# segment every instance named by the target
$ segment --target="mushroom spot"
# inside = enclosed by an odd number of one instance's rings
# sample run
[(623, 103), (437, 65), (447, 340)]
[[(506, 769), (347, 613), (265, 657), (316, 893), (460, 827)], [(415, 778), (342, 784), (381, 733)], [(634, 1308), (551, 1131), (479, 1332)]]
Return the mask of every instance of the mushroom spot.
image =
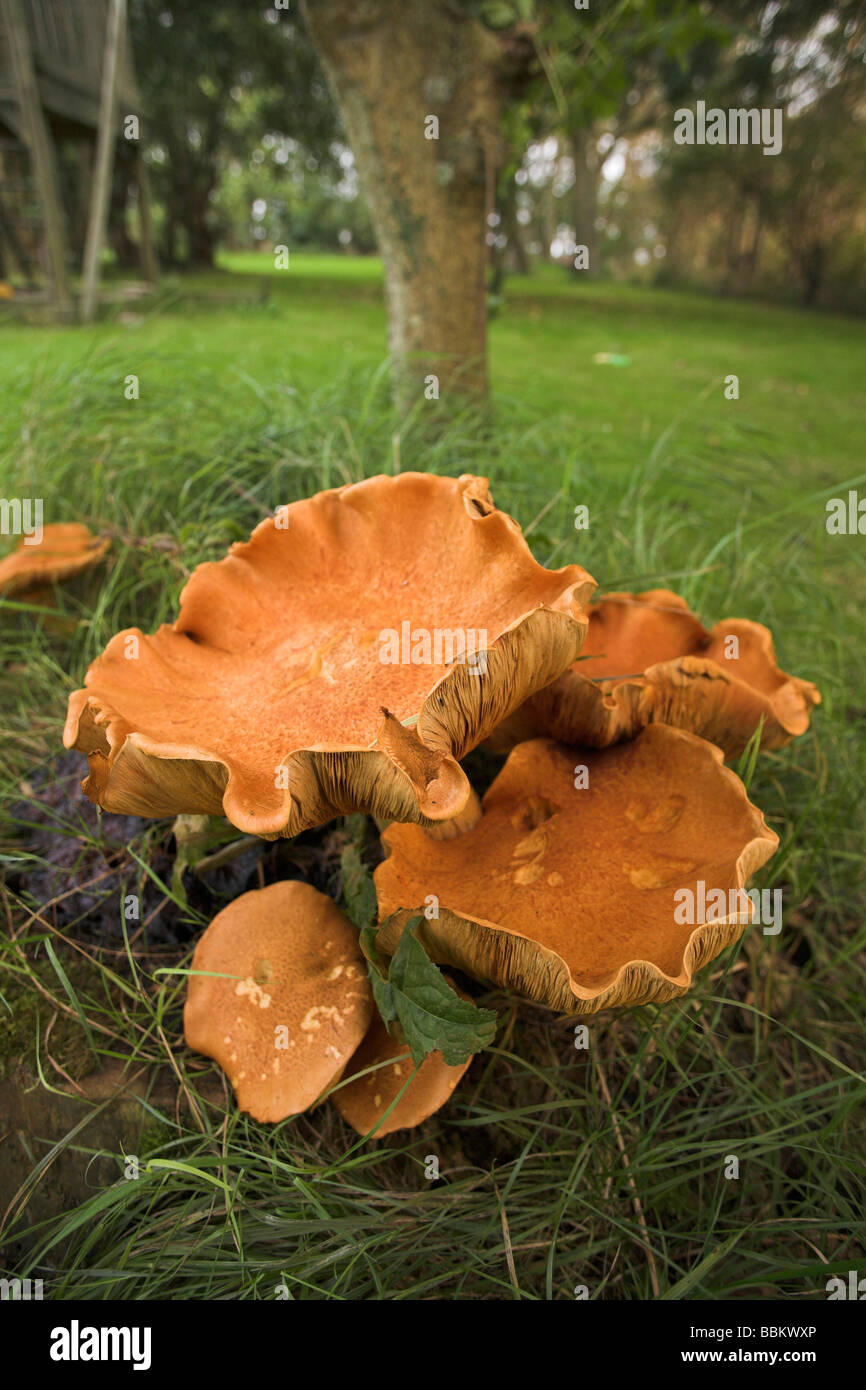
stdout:
[(695, 866), (687, 861), (668, 859), (659, 859), (656, 863), (640, 865), (623, 864), (623, 869), (634, 887), (648, 890), (668, 887), (673, 884), (680, 883), (689, 876)]
[(537, 795), (532, 795), (524, 800), (510, 818), (510, 823), (515, 830), (522, 831), (532, 831), (557, 814), (559, 807), (545, 797)]
[(532, 863), (522, 866), (515, 871), (513, 878), (515, 884), (521, 886), (528, 886), (536, 882), (543, 872), (543, 866), (538, 861), (533, 861)]
[(686, 798), (680, 794), (672, 794), (651, 805), (642, 799), (632, 800), (626, 808), (626, 818), (640, 831), (646, 833), (654, 832), (663, 833), (670, 831), (680, 819), (686, 804)]
[(271, 997), (251, 976), (238, 982), (235, 988), (235, 994), (242, 997), (248, 997), (253, 1006), (265, 1009), (271, 1005)]
[(528, 836), (518, 842), (513, 851), (513, 858), (524, 858), (543, 853), (546, 849), (548, 844), (547, 832), (540, 826)]
[(310, 1007), (300, 1025), (301, 1030), (309, 1034), (321, 1026), (321, 1019), (317, 1016), (321, 1015), (339, 1029), (343, 1024), (344, 1020), (343, 1016), (337, 1008), (333, 1006), (318, 1005)]

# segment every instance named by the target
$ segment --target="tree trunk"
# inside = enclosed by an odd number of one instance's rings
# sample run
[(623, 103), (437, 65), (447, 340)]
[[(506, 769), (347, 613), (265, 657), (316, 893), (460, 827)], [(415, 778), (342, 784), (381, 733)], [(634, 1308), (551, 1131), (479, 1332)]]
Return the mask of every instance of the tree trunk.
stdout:
[(583, 128), (572, 133), (570, 143), (574, 167), (574, 183), (572, 191), (572, 205), (576, 244), (588, 247), (588, 268), (577, 273), (590, 279), (597, 279), (600, 274), (598, 234), (596, 224), (598, 213), (598, 161), (591, 129)]
[(826, 259), (825, 248), (822, 244), (812, 241), (806, 248), (801, 256), (800, 260), (803, 289), (802, 301), (805, 307), (812, 307), (815, 303), (823, 283), (825, 263)]
[(499, 202), (502, 220), (501, 229), (507, 239), (505, 250), (505, 267), (509, 272), (526, 276), (532, 271), (530, 261), (524, 238), (523, 229), (517, 215), (518, 211), (517, 188), (512, 171), (508, 176), (501, 191)]
[(752, 205), (752, 213), (753, 221), (747, 246), (743, 254), (741, 280), (742, 286), (750, 290), (754, 285), (758, 268), (763, 227), (761, 207), (756, 199)]
[(208, 204), (206, 200), (190, 204), (184, 222), (187, 234), (188, 248), (186, 266), (190, 269), (212, 269), (214, 265), (217, 235), (207, 216)]
[(517, 186), (514, 181), (513, 172), (509, 170), (507, 177), (503, 175), (498, 182), (496, 205), (499, 221), (495, 229), (495, 240), (490, 247), (488, 288), (490, 296), (499, 297), (504, 287), (506, 271), (527, 275), (529, 269), (528, 260), (520, 235), (520, 226), (517, 220)]
[(160, 258), (163, 264), (172, 269), (177, 269), (177, 223), (171, 210), (167, 205), (161, 240)]
[(130, 270), (138, 265), (138, 247), (131, 237), (127, 225), (127, 210), (131, 165), (131, 158), (123, 142), (119, 142), (116, 154), (116, 168), (110, 189), (107, 240), (115, 256), (117, 267), (122, 270)]
[(307, 24), (333, 88), (356, 163), (384, 263), (389, 335), (398, 404), (408, 409), (418, 399), (428, 375), (437, 376), (441, 393), (483, 398), (486, 392), (486, 215), (492, 208), (500, 110), (503, 43), (446, 0), (314, 0), (304, 6)]

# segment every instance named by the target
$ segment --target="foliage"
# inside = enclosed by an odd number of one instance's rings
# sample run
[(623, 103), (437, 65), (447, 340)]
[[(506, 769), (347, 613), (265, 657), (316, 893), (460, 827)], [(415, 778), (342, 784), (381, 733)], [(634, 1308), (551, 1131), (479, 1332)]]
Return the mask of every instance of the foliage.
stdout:
[(660, 217), (672, 248), (679, 242), (680, 275), (687, 274), (697, 252), (709, 263), (712, 287), (740, 291), (757, 287), (776, 291), (793, 282), (807, 304), (815, 301), (829, 280), (837, 302), (853, 307), (866, 305), (866, 280), (851, 273), (851, 242), (865, 250), (863, 182), (857, 175), (866, 154), (866, 128), (862, 104), (862, 72), (866, 49), (866, 31), (860, 7), (850, 1), (818, 10), (807, 0), (790, 0), (765, 8), (736, 0), (718, 9), (740, 41), (720, 48), (683, 71), (679, 94), (680, 105), (704, 99), (708, 107), (776, 109), (784, 111), (782, 154), (766, 158), (758, 147), (675, 147), (669, 138), (659, 148), (659, 191), (665, 210)]
[(338, 128), (336, 114), (313, 49), (302, 26), (288, 12), (262, 6), (242, 7), (229, 0), (185, 0), (181, 5), (158, 0), (133, 0), (130, 9), (130, 31), (145, 114), (144, 142), (157, 194), (162, 204), (162, 259), (168, 264), (210, 264), (222, 229), (213, 195), (228, 158), (249, 157), (249, 145), (274, 129), (291, 138), (314, 163), (327, 165)]
[[(558, 0), (459, 0), (466, 14), (532, 53), (505, 105), (497, 159), (496, 226), (490, 231), (491, 289), (497, 306), (505, 270), (526, 272), (536, 258), (573, 260), (572, 242), (590, 249), (585, 275), (690, 285), (852, 307), (866, 305), (862, 181), (857, 178), (864, 147), (861, 89), (865, 30), (856, 0), (815, 7), (811, 0), (727, 0), (709, 7), (692, 0), (625, 0), (580, 11)], [(132, 0), (132, 34), (145, 114), (145, 153), (152, 170), (162, 260), (167, 266), (211, 264), (216, 246), (374, 250), (374, 233), (335, 108), (302, 20), (296, 12), (202, 0), (180, 7), (154, 0)], [(767, 159), (758, 148), (677, 147), (672, 140), (674, 110), (701, 100), (724, 107), (784, 107), (784, 156)], [(113, 204), (112, 244), (126, 265), (135, 261), (123, 198)], [(611, 175), (610, 156), (623, 168)]]
[(362, 944), (370, 965), (370, 975), (376, 1004), (383, 1020), (392, 1033), (396, 1028), (408, 1044), (415, 1064), (420, 1065), (429, 1052), (440, 1051), (447, 1065), (457, 1065), (467, 1061), (490, 1045), (495, 1035), (496, 1014), (460, 997), (446, 981), (438, 968), (429, 958), (416, 933), (422, 919), (416, 916), (405, 924), (392, 958), (385, 962), (376, 949), (377, 928), (369, 927), (362, 934)]

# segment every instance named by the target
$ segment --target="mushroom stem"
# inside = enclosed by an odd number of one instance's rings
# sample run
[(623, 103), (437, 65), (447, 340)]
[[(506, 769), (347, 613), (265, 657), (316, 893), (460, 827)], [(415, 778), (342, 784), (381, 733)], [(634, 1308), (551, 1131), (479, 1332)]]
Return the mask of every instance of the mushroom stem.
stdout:
[(249, 835), (234, 841), (213, 853), (205, 857), (193, 866), (193, 871), (198, 877), (202, 877), (211, 871), (224, 866), (239, 857), (254, 845), (263, 843), (260, 837)]

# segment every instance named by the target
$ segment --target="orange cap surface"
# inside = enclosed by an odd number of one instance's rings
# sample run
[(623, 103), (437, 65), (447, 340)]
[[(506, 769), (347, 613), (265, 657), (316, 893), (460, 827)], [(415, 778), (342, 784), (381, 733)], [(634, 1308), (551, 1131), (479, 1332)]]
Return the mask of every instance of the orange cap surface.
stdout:
[[(331, 1098), (344, 1119), (360, 1134), (366, 1135), (376, 1126), (376, 1137), (417, 1126), (437, 1111), (447, 1102), (471, 1063), (472, 1057), (462, 1064), (449, 1066), (438, 1051), (428, 1054), (416, 1072), (409, 1048), (389, 1034), (383, 1021), (377, 1013), (366, 1036), (347, 1069), (344, 1080)], [(381, 1118), (396, 1099), (396, 1103), (385, 1120)], [(370, 1066), (377, 1068), (366, 1075), (358, 1075)]]
[(355, 928), (331, 900), (304, 882), (288, 881), (243, 894), (215, 917), (196, 946), (190, 979), (184, 1015), (185, 1039), (192, 1049), (216, 1060), (232, 1082), (240, 1109), (261, 1121), (276, 1122), (310, 1107), (341, 1073), (364, 1037), (373, 1015), (372, 995)]
[(603, 1007), (667, 999), (685, 991), (697, 969), (740, 936), (752, 914), (752, 904), (740, 892), (749, 876), (771, 856), (779, 842), (735, 775), (723, 765), (720, 749), (684, 731), (653, 724), (632, 741), (605, 750), (569, 749), (544, 738), (523, 743), (514, 750), (484, 798), (482, 819), (471, 831), (450, 841), (435, 841), (416, 825), (392, 825), (382, 836), (388, 856), (374, 873), (382, 925), (376, 942), (390, 954), (407, 919), (434, 895), (438, 901), (438, 918), (423, 917), (416, 934), (434, 959), (566, 1012), (593, 1012)]

